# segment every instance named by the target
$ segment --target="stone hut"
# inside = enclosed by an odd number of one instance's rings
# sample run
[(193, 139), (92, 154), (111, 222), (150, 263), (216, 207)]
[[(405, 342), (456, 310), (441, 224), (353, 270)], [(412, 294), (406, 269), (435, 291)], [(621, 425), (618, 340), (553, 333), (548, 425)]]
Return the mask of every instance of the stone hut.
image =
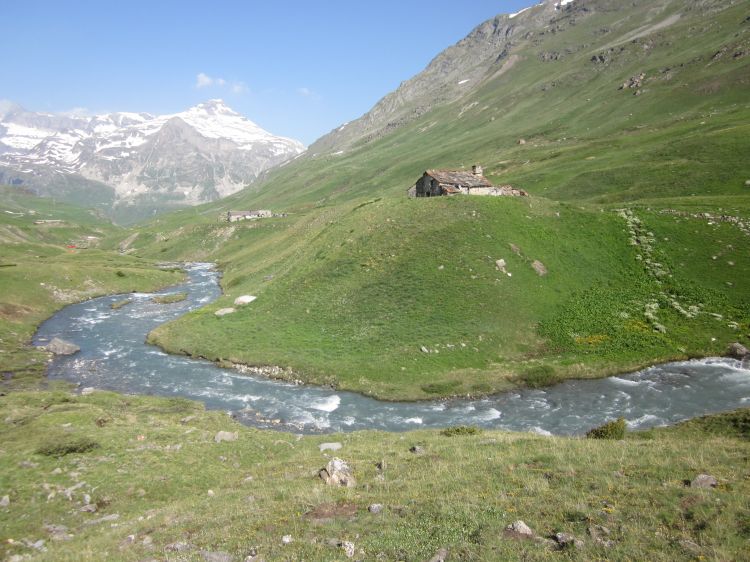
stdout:
[(483, 175), (482, 166), (474, 165), (471, 171), (463, 170), (427, 170), (419, 180), (408, 191), (409, 197), (427, 197), (461, 195), (510, 196), (528, 196), (527, 192), (509, 185), (495, 186)]
[(270, 218), (274, 216), (273, 212), (269, 210), (253, 210), (249, 211), (228, 211), (221, 217), (228, 222), (235, 222), (245, 220), (254, 220), (264, 218)]

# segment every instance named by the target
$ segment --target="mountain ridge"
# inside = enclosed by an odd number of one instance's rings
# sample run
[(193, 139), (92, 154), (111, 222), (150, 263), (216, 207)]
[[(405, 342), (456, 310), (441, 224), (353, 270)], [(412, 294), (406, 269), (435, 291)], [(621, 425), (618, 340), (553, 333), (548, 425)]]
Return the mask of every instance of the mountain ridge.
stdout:
[[(212, 99), (179, 113), (163, 115), (144, 113), (116, 112), (86, 117), (30, 112), (15, 104), (7, 104), (0, 116), (0, 179), (9, 184), (27, 186), (39, 194), (67, 199), (69, 195), (56, 187), (64, 180), (74, 192), (76, 183), (84, 190), (96, 189), (101, 183), (112, 189), (99, 194), (113, 210), (112, 217), (118, 218), (151, 214), (155, 211), (216, 200), (238, 191), (269, 169), (304, 152), (305, 148), (299, 141), (271, 134), (227, 106), (222, 100)], [(166, 138), (173, 139), (173, 143), (162, 142)]]

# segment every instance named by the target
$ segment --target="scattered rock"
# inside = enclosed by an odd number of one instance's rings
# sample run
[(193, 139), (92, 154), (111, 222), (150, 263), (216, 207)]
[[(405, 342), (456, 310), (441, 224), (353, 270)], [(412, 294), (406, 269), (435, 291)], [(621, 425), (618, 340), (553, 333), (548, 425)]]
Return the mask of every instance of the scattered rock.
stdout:
[(645, 73), (640, 73), (639, 75), (633, 76), (623, 83), (619, 88), (620, 90), (627, 89), (634, 89), (641, 88), (643, 84), (645, 77)]
[(215, 316), (219, 317), (230, 314), (236, 312), (236, 309), (232, 307), (227, 307), (229, 308), (221, 308), (214, 312)]
[(535, 537), (535, 533), (533, 531), (526, 523), (521, 520), (517, 520), (505, 528), (505, 535), (513, 538), (528, 539), (532, 539)]
[(234, 558), (231, 554), (221, 551), (200, 551), (201, 557), (207, 562), (233, 562)]
[(345, 554), (347, 558), (351, 558), (354, 556), (355, 552), (355, 544), (349, 541), (342, 541), (340, 545), (340, 546), (344, 551)]
[(524, 139), (522, 138), (518, 140), (518, 144), (521, 145), (525, 145), (527, 141)]
[(429, 349), (427, 347), (423, 346), (421, 346), (420, 349), (421, 352), (426, 353), (430, 353)]
[(337, 451), (341, 449), (343, 445), (339, 442), (328, 442), (326, 443), (321, 443), (319, 446), (319, 450), (322, 452), (329, 450), (332, 451)]
[(548, 272), (546, 268), (542, 262), (538, 260), (534, 260), (531, 265), (532, 267), (539, 276), (543, 276), (547, 275)]
[(10, 504), (10, 500), (9, 495), (4, 495), (0, 500), (0, 507), (5, 508), (9, 506)]
[(418, 455), (424, 454), (425, 451), (424, 448), (418, 445), (414, 445), (408, 450), (412, 453)]
[(561, 532), (554, 535), (554, 540), (561, 549), (572, 548), (581, 548), (583, 545), (583, 541), (579, 540), (574, 536), (568, 533), (563, 533)]
[(236, 306), (240, 306), (248, 304), (252, 302), (258, 298), (255, 296), (247, 295), (243, 295), (238, 297), (234, 300), (234, 305)]
[(678, 541), (678, 542), (681, 547), (686, 551), (692, 555), (697, 556), (701, 554), (701, 549), (699, 545), (694, 542), (687, 539), (682, 539)]
[(191, 544), (183, 542), (176, 542), (166, 545), (164, 548), (165, 551), (170, 552), (183, 552), (192, 549), (193, 547)]
[(213, 497), (215, 496), (215, 492), (211, 489), (210, 488), (207, 492), (207, 496), (209, 497)]
[(697, 488), (715, 488), (718, 484), (717, 478), (707, 474), (698, 474), (690, 483), (690, 487)]
[(435, 554), (429, 561), (430, 562), (446, 562), (449, 553), (447, 549), (445, 548), (440, 548)]
[(501, 272), (507, 274), (506, 265), (507, 265), (505, 260), (503, 259), (499, 259), (495, 261), (496, 269)]
[(750, 351), (743, 345), (737, 342), (735, 342), (729, 345), (728, 350), (729, 355), (735, 358), (740, 359), (750, 355)]
[(378, 503), (375, 503), (368, 506), (368, 511), (373, 514), (377, 514), (381, 513), (384, 507), (383, 505)]
[(80, 347), (72, 343), (59, 338), (55, 337), (44, 348), (48, 351), (56, 355), (70, 355), (74, 354), (79, 351), (80, 351)]
[(86, 396), (91, 394), (95, 392), (96, 389), (92, 387), (84, 387), (80, 392), (80, 393), (82, 396)]
[(611, 540), (606, 537), (610, 536), (611, 532), (608, 528), (600, 525), (593, 525), (588, 527), (588, 532), (592, 539), (595, 543), (602, 546), (606, 548), (611, 548), (615, 543)]
[(68, 529), (65, 525), (52, 524), (48, 524), (44, 526), (45, 531), (50, 534), (50, 538), (54, 541), (65, 541), (73, 539), (73, 535), (68, 533)]
[(83, 524), (88, 526), (93, 525), (105, 522), (111, 522), (115, 521), (119, 519), (119, 514), (112, 514), (96, 519), (87, 521)]
[(333, 458), (328, 462), (327, 466), (319, 471), (319, 476), (329, 485), (335, 485), (349, 487), (353, 487), (357, 484), (351, 468), (346, 461), (338, 458)]
[(285, 544), (289, 544), (293, 542), (293, 537), (290, 535), (284, 535), (282, 538), (282, 543)]
[(217, 443), (224, 441), (230, 442), (238, 440), (238, 432), (219, 431), (214, 437), (214, 441)]
[(38, 463), (33, 462), (28, 460), (24, 460), (19, 463), (19, 467), (28, 469), (33, 468), (39, 467)]
[(79, 511), (83, 512), (94, 513), (98, 510), (96, 504), (91, 504), (89, 503), (81, 507)]

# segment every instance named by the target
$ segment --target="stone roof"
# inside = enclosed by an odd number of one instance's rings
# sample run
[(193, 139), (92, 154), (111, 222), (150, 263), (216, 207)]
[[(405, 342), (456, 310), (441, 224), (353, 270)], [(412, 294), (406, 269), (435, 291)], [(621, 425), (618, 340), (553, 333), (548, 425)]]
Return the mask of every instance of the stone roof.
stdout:
[(437, 183), (471, 188), (478, 187), (492, 187), (492, 183), (487, 178), (482, 175), (476, 175), (470, 171), (434, 170), (427, 170), (425, 173), (439, 182)]

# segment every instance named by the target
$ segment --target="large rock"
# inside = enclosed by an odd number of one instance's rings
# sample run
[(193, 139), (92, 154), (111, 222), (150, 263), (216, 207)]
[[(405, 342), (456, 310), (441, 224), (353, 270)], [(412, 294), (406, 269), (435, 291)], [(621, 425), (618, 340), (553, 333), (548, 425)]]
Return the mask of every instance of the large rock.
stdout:
[(508, 525), (505, 529), (505, 535), (514, 538), (534, 539), (535, 534), (531, 528), (522, 520), (518, 520)]
[(718, 484), (717, 479), (711, 475), (705, 474), (699, 474), (691, 481), (690, 486), (696, 488), (715, 488)]
[(737, 342), (733, 342), (735, 343), (730, 344), (728, 348), (728, 352), (730, 356), (740, 359), (750, 355), (750, 351), (743, 345)]
[(230, 442), (238, 440), (238, 432), (218, 431), (215, 436), (213, 440), (217, 443), (224, 441)]
[(71, 355), (80, 351), (80, 347), (72, 343), (56, 337), (54, 337), (45, 348), (48, 351), (56, 355)]
[(247, 295), (243, 295), (238, 297), (234, 300), (234, 305), (236, 306), (240, 306), (248, 304), (252, 302), (258, 298), (255, 296)]
[(230, 314), (236, 312), (236, 309), (232, 307), (227, 307), (229, 308), (222, 308), (217, 310), (214, 314), (218, 317), (219, 317)]
[(319, 475), (328, 485), (335, 485), (349, 487), (353, 487), (356, 485), (356, 481), (353, 475), (353, 471), (346, 461), (338, 458), (334, 458), (330, 460), (325, 468), (320, 470)]

